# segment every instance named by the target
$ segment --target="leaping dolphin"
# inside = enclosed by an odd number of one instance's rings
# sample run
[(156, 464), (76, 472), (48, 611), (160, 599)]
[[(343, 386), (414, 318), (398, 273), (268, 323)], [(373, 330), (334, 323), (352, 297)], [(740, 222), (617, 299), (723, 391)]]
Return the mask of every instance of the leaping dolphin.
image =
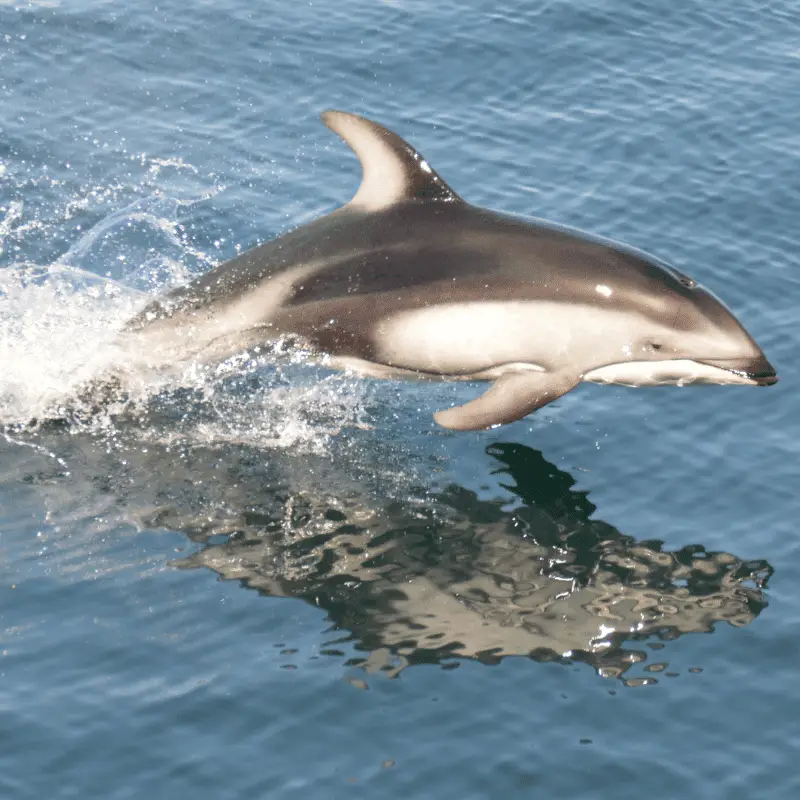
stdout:
[(364, 178), (352, 200), (341, 208), (240, 255), (155, 302), (130, 321), (123, 336), (135, 347), (139, 360), (154, 368), (189, 359), (210, 362), (286, 336), (298, 336), (331, 366), (370, 376), (494, 381), (486, 393), (464, 405), (436, 412), (435, 420), (444, 427), (461, 430), (482, 429), (518, 420), (572, 390), (582, 381), (638, 386), (697, 383), (769, 385), (777, 381), (776, 372), (752, 337), (722, 303), (692, 279), (652, 257), (632, 248), (539, 220), (529, 220), (473, 206), (460, 198), (411, 145), (381, 125), (351, 113), (326, 111), (321, 119), (357, 153)]

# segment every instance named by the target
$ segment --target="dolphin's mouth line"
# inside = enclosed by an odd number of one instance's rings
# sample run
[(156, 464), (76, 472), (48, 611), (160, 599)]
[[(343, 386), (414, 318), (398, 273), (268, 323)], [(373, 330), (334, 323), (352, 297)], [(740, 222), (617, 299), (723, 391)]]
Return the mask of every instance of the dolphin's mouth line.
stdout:
[(704, 360), (699, 363), (718, 368), (739, 376), (760, 386), (774, 385), (779, 379), (773, 366), (763, 356), (749, 361)]
[(727, 369), (726, 371), (739, 375), (749, 380), (754, 381), (757, 385), (762, 386), (774, 385), (780, 380), (774, 372), (760, 372), (758, 373), (735, 369)]

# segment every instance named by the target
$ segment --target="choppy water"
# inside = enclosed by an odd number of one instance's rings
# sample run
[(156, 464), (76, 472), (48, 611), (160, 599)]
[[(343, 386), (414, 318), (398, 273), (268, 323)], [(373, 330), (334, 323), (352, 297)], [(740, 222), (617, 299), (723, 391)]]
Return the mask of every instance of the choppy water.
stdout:
[(757, 338), (782, 376), (777, 387), (644, 390), (585, 386), (521, 423), (484, 434), (452, 434), (433, 426), (430, 413), (476, 387), (370, 382), (322, 372), (290, 359), (235, 360), (164, 386), (136, 416), (100, 416), (86, 425), (27, 431), (6, 427), (0, 444), (0, 797), (375, 797), (796, 797), (799, 704), (795, 692), (800, 633), (797, 357), (800, 109), (797, 77), (800, 12), (790, 3), (531, 2), (510, 6), (405, 0), (340, 3), (14, 2), (0, 2), (0, 411), (7, 422), (32, 417), (113, 358), (114, 333), (150, 296), (347, 200), (359, 179), (356, 160), (316, 119), (329, 106), (366, 113), (408, 136), (455, 189), (472, 202), (576, 225), (655, 252), (718, 292)]

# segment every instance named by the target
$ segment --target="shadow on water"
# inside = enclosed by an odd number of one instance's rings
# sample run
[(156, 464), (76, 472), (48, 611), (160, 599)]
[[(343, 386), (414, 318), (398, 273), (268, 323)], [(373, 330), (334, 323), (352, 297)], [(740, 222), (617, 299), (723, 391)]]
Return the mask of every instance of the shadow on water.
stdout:
[[(712, 633), (717, 622), (746, 626), (768, 605), (763, 591), (773, 571), (767, 561), (742, 559), (693, 544), (671, 552), (658, 540), (638, 540), (593, 517), (596, 508), (572, 476), (549, 463), (539, 451), (511, 442), (487, 447), (498, 486), (496, 499), (486, 499), (456, 484), (434, 492), (407, 484), (394, 493), (343, 465), (343, 458), (236, 447), (184, 447), (159, 444), (115, 450), (69, 436), (65, 463), (76, 465), (66, 479), (36, 481), (59, 489), (62, 516), (99, 518), (88, 497), (102, 498), (103, 513), (140, 527), (180, 531), (198, 545), (192, 553), (171, 563), (179, 569), (205, 568), (268, 596), (297, 598), (325, 610), (333, 626), (323, 652), (364, 668), (393, 674), (416, 663), (455, 666), (466, 657), (491, 665), (508, 656), (527, 656), (537, 661), (584, 662), (603, 675), (634, 684), (652, 682), (660, 664), (645, 666), (645, 677), (630, 677), (630, 667), (646, 660), (647, 650), (691, 632)], [(364, 657), (351, 658), (354, 649)]]

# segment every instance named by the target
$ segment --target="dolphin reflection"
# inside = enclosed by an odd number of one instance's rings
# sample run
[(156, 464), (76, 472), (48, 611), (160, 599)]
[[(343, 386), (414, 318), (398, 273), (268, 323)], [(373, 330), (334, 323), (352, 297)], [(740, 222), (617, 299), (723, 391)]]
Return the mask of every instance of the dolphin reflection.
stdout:
[(695, 544), (667, 552), (659, 540), (637, 540), (592, 517), (595, 507), (571, 476), (545, 460), (540, 452), (517, 443), (486, 448), (513, 500), (486, 500), (455, 484), (419, 503), (393, 503), (371, 509), (316, 499), (312, 493), (295, 493), (284, 506), (271, 505), (262, 513), (250, 513), (221, 538), (212, 531), (183, 530), (202, 545), (198, 551), (173, 563), (183, 569), (203, 567), (271, 596), (296, 597), (325, 609), (342, 638), (369, 654), (360, 664), (390, 672), (417, 663), (449, 664), (462, 657), (493, 663), (506, 656), (527, 655), (534, 659), (588, 662), (602, 676), (619, 677), (646, 655), (625, 645), (651, 639), (667, 641), (689, 632), (712, 632), (717, 621), (746, 626), (768, 605), (763, 591), (773, 570), (765, 560), (748, 561)]

